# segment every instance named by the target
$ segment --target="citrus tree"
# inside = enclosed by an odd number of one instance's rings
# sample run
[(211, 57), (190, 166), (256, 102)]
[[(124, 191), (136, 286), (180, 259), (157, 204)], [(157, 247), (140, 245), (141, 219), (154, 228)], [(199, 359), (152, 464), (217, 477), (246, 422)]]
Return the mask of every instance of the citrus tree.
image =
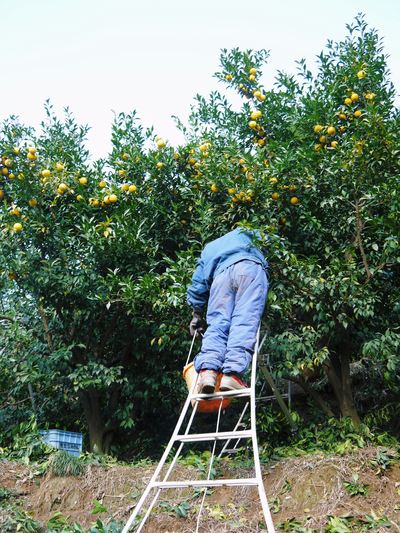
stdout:
[[(399, 119), (394, 104), (395, 90), (390, 82), (380, 39), (359, 15), (351, 27), (345, 40), (338, 43), (329, 42), (326, 51), (320, 54), (317, 74), (313, 76), (303, 60), (298, 62), (298, 75), (293, 77), (279, 72), (274, 89), (266, 90), (259, 80), (267, 52), (223, 51), (221, 58), (222, 71), (216, 76), (243, 97), (241, 108), (235, 109), (221, 93), (213, 93), (208, 100), (199, 97), (190, 121), (193, 130), (197, 136), (215, 139), (218, 154), (215, 168), (199, 179), (211, 181), (211, 188), (225, 212), (222, 218), (231, 222), (243, 218), (249, 224), (263, 229), (270, 245), (272, 283), (269, 298), (270, 305), (266, 325), (270, 331), (268, 345), (277, 373), (305, 384), (303, 379), (322, 370), (329, 380), (340, 413), (358, 423), (359, 419), (351, 384), (351, 364), (357, 362), (380, 366), (382, 349), (372, 349), (390, 335), (392, 357), (386, 357), (386, 378), (392, 379), (398, 357), (399, 239), (399, 181), (398, 142)], [(327, 414), (333, 414), (332, 408), (322, 403)]]
[[(170, 411), (177, 402), (166, 394), (176, 370), (176, 355), (160, 358), (163, 339), (161, 335), (151, 344), (154, 332), (158, 333), (162, 308), (152, 307), (160, 296), (159, 273), (165, 271), (169, 263), (163, 258), (177, 249), (180, 239), (180, 225), (170, 213), (183, 210), (175, 200), (173, 173), (168, 180), (170, 184), (165, 188), (165, 169), (159, 153), (164, 144), (154, 142), (152, 131), (144, 132), (133, 116), (117, 116), (113, 130), (114, 149), (108, 160), (91, 163), (84, 147), (86, 128), (78, 126), (68, 112), (64, 121), (57, 119), (47, 105), (47, 119), (38, 133), (24, 127), (13, 117), (3, 125), (1, 145), (2, 158), (1, 211), (2, 236), (1, 247), (3, 279), (13, 284), (12, 294), (33, 308), (41, 323), (40, 338), (46, 342), (46, 350), (29, 347), (29, 361), (36, 366), (45, 357), (47, 365), (47, 384), (69, 391), (64, 403), (79, 401), (86, 417), (91, 449), (107, 452), (116, 429), (130, 429), (152, 409), (159, 394), (164, 398), (160, 410)], [(150, 146), (146, 154), (143, 147), (148, 139)], [(23, 380), (22, 373), (16, 372), (18, 379)], [(154, 366), (154, 358), (159, 358), (158, 365)], [(176, 181), (182, 179), (176, 171)], [(2, 356), (9, 358), (9, 351)]]

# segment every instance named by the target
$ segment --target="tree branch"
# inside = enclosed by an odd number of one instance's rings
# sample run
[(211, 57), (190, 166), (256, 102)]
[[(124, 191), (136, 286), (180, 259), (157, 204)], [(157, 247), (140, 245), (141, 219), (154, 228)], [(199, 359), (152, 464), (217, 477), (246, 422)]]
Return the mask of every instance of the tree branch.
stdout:
[(41, 317), (44, 330), (48, 346), (50, 351), (53, 352), (54, 348), (52, 336), (49, 326), (48, 320), (43, 306), (41, 303), (38, 303), (38, 309), (40, 317)]
[(366, 274), (366, 279), (365, 283), (369, 282), (372, 276), (370, 270), (362, 240), (362, 233), (364, 225), (361, 217), (359, 201), (356, 199), (355, 205), (356, 228), (355, 243), (359, 249)]

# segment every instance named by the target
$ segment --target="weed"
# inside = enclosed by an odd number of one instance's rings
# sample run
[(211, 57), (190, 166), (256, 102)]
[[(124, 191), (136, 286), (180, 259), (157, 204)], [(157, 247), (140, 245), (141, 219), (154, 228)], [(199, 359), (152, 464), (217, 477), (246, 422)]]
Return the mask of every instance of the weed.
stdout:
[(368, 493), (368, 485), (364, 484), (358, 482), (359, 477), (358, 474), (353, 474), (351, 482), (344, 482), (344, 486), (347, 492), (352, 496), (361, 495), (365, 495), (365, 497)]
[(281, 511), (282, 505), (280, 498), (278, 496), (271, 500), (270, 504), (270, 508), (271, 512), (275, 514)]
[(376, 475), (381, 475), (392, 467), (396, 455), (392, 454), (386, 448), (382, 448), (377, 450), (375, 458), (371, 460), (371, 465), (376, 467)]
[(93, 514), (97, 514), (104, 513), (108, 512), (108, 510), (102, 503), (95, 499), (94, 499), (92, 503), (93, 503), (93, 508), (91, 512)]
[(184, 501), (176, 505), (172, 505), (167, 502), (160, 502), (159, 506), (166, 512), (169, 514), (175, 515), (181, 518), (186, 518), (191, 507), (189, 503), (186, 501)]
[(63, 450), (61, 450), (54, 453), (49, 460), (49, 464), (48, 469), (51, 475), (56, 477), (71, 476), (79, 476), (83, 473), (85, 468), (79, 458)]
[(15, 495), (14, 491), (11, 490), (5, 487), (0, 487), (0, 506), (2, 502), (9, 499)]
[(280, 529), (280, 530), (292, 533), (312, 533), (312, 530), (302, 525), (299, 521), (294, 518), (290, 518), (292, 519), (288, 519), (281, 523), (276, 526)]

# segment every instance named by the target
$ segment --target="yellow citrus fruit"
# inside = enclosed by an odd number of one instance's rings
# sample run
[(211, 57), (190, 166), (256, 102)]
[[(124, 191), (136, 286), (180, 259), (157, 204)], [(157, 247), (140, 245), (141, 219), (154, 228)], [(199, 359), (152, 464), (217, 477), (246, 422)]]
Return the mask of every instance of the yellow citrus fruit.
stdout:
[(13, 152), (15, 155), (19, 155), (20, 153), (20, 149), (19, 147), (15, 147), (13, 148)]
[(127, 183), (125, 183), (121, 185), (121, 190), (126, 191), (130, 190), (129, 189), (129, 184)]
[(214, 193), (218, 192), (218, 187), (214, 182), (212, 185), (211, 183), (210, 190)]
[(359, 99), (359, 95), (357, 93), (353, 92), (350, 97), (351, 101), (353, 102), (357, 102)]
[(345, 130), (346, 132), (346, 127), (344, 126), (340, 126), (339, 131), (340, 129), (340, 131), (342, 134)]
[(250, 128), (254, 129), (258, 126), (257, 125), (256, 121), (252, 120), (248, 122), (248, 124)]
[(322, 147), (322, 145), (318, 143), (319, 144), (315, 144), (314, 147), (315, 151), (320, 151)]
[(273, 194), (272, 192), (271, 198), (274, 200), (278, 200), (280, 196), (279, 193), (275, 192)]
[(245, 160), (244, 159), (240, 159), (239, 162), (240, 165), (244, 165), (245, 164)]
[(250, 67), (249, 73), (250, 75), (254, 75), (254, 77), (257, 73), (257, 72), (256, 68), (252, 67), (251, 69)]
[(319, 139), (320, 143), (325, 143), (326, 141), (326, 137), (325, 135), (321, 135)]
[(37, 158), (36, 154), (33, 152), (28, 152), (27, 157), (30, 161), (35, 161)]
[(336, 149), (338, 145), (338, 141), (332, 141), (331, 143), (331, 147), (335, 149)]
[(100, 201), (98, 199), (94, 199), (93, 201), (93, 205), (97, 207), (98, 205), (99, 207)]
[(234, 188), (228, 188), (228, 193), (230, 194), (234, 194), (236, 193), (236, 189)]
[(83, 196), (82, 195), (78, 195), (77, 194), (76, 199), (78, 202), (83, 200)]
[(346, 114), (343, 113), (339, 113), (339, 115), (338, 115), (341, 120), (345, 120), (347, 117), (346, 118)]
[(266, 96), (265, 94), (261, 94), (261, 96), (257, 99), (260, 101), (265, 101), (266, 97)]
[(17, 233), (22, 231), (23, 227), (21, 223), (18, 222), (13, 225), (14, 232), (15, 231)]
[(62, 172), (64, 170), (64, 166), (61, 162), (57, 162), (55, 166), (57, 172)]
[(351, 98), (347, 97), (346, 99), (345, 97), (344, 103), (347, 105), (351, 105), (353, 101), (352, 100)]
[(156, 162), (158, 163), (156, 165), (157, 169), (162, 169), (164, 167), (164, 163), (160, 162)]
[(256, 120), (262, 116), (262, 112), (259, 110), (254, 110), (251, 114), (251, 116), (250, 114), (251, 119)]
[(106, 195), (103, 200), (104, 204), (108, 205), (110, 202), (110, 196), (108, 195)]
[(60, 183), (58, 186), (57, 191), (59, 194), (63, 194), (68, 190), (68, 186), (64, 183)]
[(262, 147), (263, 146), (265, 145), (265, 139), (258, 139), (257, 144)]
[(158, 149), (160, 150), (166, 147), (166, 143), (163, 139), (159, 138), (158, 140), (157, 138), (156, 144)]
[(225, 78), (227, 81), (231, 81), (233, 78), (234, 77), (230, 74), (227, 74), (225, 77)]
[(127, 161), (129, 158), (129, 154), (125, 152), (121, 155), (122, 160)]
[(256, 97), (258, 99), (261, 97), (262, 93), (260, 90), (255, 90), (253, 93), (254, 97)]
[(0, 189), (0, 201), (4, 199), (4, 190), (2, 189)]
[(2, 176), (3, 175), (8, 175), (9, 171), (8, 168), (4, 167), (1, 169)]
[(110, 202), (112, 203), (116, 203), (118, 200), (118, 198), (116, 194), (111, 194), (109, 197)]
[(15, 207), (10, 211), (11, 215), (16, 216), (21, 216), (21, 210), (17, 207)]
[(373, 100), (375, 98), (376, 94), (372, 92), (368, 92), (365, 94), (365, 98), (368, 100)]
[(251, 80), (251, 82), (255, 81), (256, 77), (256, 76), (251, 74), (248, 78), (250, 82)]
[(357, 118), (358, 118), (362, 115), (362, 111), (361, 110), (357, 110), (354, 112), (354, 116)]
[(42, 177), (47, 178), (51, 176), (51, 171), (48, 169), (43, 169), (41, 173)]
[(315, 133), (319, 133), (323, 130), (323, 126), (319, 124), (316, 124), (314, 127), (314, 131)]
[(289, 191), (292, 192), (296, 191), (297, 189), (298, 188), (294, 185), (290, 185), (288, 188)]
[(132, 184), (128, 187), (130, 188), (128, 189), (130, 193), (133, 193), (137, 191), (137, 189), (136, 185)]
[(270, 183), (272, 184), (276, 184), (278, 181), (279, 180), (275, 177), (271, 177), (269, 180)]
[(34, 198), (30, 198), (32, 199), (29, 199), (28, 203), (30, 207), (34, 207), (37, 206), (38, 203), (36, 199)]
[(13, 163), (11, 159), (7, 158), (4, 161), (4, 165), (8, 167), (11, 167)]
[(12, 180), (15, 178), (15, 174), (14, 173), (10, 173), (9, 175), (9, 179)]
[(106, 183), (104, 181), (100, 181), (99, 184), (99, 188), (104, 188), (106, 187)]
[(366, 74), (365, 70), (361, 70), (357, 72), (357, 75), (358, 79), (362, 79), (365, 78)]
[(36, 151), (36, 147), (32, 146), (31, 146), (29, 147), (28, 148), (28, 153), (30, 153), (35, 154), (37, 150)]
[(329, 135), (333, 135), (337, 132), (336, 131), (335, 127), (331, 126), (330, 125), (327, 129), (328, 136)]
[(210, 143), (204, 143), (200, 145), (199, 148), (201, 152), (207, 152), (207, 149), (208, 151), (210, 145), (208, 144)]
[(290, 199), (290, 203), (293, 205), (296, 205), (299, 201), (300, 200), (296, 197), (294, 196)]
[(87, 177), (83, 177), (79, 178), (79, 184), (85, 186), (83, 185), (87, 185), (88, 181)]

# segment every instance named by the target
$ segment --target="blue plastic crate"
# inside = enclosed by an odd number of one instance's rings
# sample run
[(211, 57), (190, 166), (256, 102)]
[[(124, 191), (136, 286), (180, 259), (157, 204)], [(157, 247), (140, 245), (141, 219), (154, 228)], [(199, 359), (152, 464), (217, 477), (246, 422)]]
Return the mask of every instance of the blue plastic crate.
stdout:
[(65, 431), (60, 430), (56, 429), (51, 429), (46, 431), (40, 431), (44, 441), (49, 445), (54, 447), (58, 449), (64, 450), (73, 455), (79, 456), (82, 450), (83, 437), (82, 433)]

